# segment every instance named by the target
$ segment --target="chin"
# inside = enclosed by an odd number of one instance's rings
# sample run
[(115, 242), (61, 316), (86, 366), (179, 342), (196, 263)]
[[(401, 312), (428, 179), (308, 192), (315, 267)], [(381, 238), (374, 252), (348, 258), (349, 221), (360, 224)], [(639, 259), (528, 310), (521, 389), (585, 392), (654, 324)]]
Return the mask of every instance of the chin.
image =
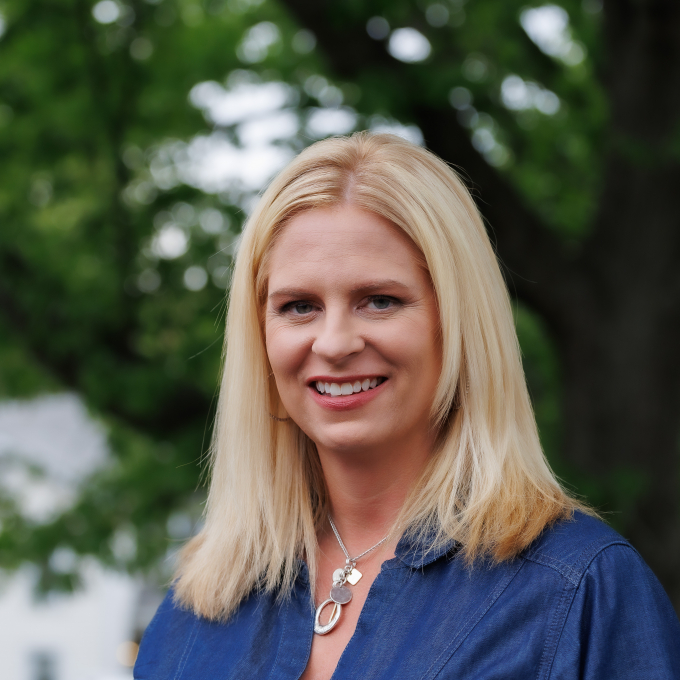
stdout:
[(369, 449), (374, 449), (380, 446), (384, 446), (392, 437), (390, 431), (385, 431), (384, 427), (376, 428), (375, 424), (341, 422), (314, 429), (308, 436), (319, 446), (328, 450), (347, 453)]

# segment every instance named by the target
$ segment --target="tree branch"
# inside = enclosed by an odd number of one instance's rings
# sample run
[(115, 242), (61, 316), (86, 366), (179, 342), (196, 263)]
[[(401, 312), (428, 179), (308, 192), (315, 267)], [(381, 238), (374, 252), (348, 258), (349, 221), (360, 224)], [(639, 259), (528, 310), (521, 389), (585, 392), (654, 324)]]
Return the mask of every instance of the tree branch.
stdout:
[(329, 0), (282, 0), (284, 4), (300, 23), (315, 33), (332, 70), (338, 77), (356, 80), (360, 74), (368, 69), (382, 72), (399, 82), (399, 111), (410, 118), (422, 129), (427, 147), (449, 163), (464, 168), (471, 181), (473, 193), (479, 208), (486, 220), (499, 257), (506, 270), (512, 292), (540, 313), (555, 332), (563, 333), (569, 322), (569, 309), (573, 291), (582, 287), (583, 281), (577, 281), (578, 271), (565, 255), (558, 237), (546, 228), (502, 176), (485, 161), (472, 145), (468, 133), (457, 120), (454, 110), (445, 101), (441, 107), (431, 103), (423, 104), (421, 75), (428, 65), (405, 65), (392, 58), (381, 42), (371, 39), (364, 29), (365, 16), (356, 16), (348, 22), (346, 5), (338, 12), (337, 5)]
[(512, 293), (538, 311), (555, 331), (562, 335), (569, 323), (569, 310), (574, 290), (581, 287), (577, 271), (565, 257), (561, 243), (556, 235), (549, 231), (526, 206), (511, 186), (483, 158), (473, 147), (466, 130), (458, 123), (450, 110), (419, 106), (416, 119), (422, 130), (428, 147), (444, 159), (462, 167), (471, 180), (471, 189), (480, 210), (486, 221), (491, 240), (502, 263)]

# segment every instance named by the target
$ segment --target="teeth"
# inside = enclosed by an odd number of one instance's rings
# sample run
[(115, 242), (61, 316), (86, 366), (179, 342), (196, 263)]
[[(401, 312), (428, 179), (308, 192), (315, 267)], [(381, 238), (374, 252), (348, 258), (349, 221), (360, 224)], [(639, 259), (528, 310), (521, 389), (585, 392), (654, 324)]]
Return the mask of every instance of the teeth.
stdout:
[(348, 382), (340, 384), (336, 383), (327, 383), (319, 381), (315, 383), (317, 391), (321, 394), (328, 394), (334, 397), (339, 396), (347, 396), (371, 389), (384, 382), (384, 378), (367, 378), (362, 381), (357, 380), (353, 384)]

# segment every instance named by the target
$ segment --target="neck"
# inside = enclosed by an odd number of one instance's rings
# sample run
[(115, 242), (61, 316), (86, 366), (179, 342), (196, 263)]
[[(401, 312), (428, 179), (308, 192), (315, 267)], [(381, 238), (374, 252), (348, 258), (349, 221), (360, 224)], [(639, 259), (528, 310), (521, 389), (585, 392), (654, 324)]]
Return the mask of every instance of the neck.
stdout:
[(399, 446), (391, 446), (385, 451), (341, 451), (318, 446), (319, 455), (327, 486), (333, 520), (350, 552), (363, 550), (365, 546), (376, 542), (391, 530), (409, 492), (421, 473), (431, 451), (431, 441), (406, 441)]

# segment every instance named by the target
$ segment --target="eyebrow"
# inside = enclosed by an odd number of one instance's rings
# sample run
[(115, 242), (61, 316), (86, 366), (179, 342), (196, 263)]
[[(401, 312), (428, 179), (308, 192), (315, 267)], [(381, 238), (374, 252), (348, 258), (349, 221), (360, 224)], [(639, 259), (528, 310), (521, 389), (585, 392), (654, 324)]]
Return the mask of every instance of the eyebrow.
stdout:
[[(373, 281), (369, 283), (359, 286), (350, 290), (351, 295), (355, 295), (361, 293), (369, 293), (385, 289), (386, 288), (390, 289), (397, 288), (405, 291), (409, 289), (407, 285), (397, 280), (391, 279), (385, 279), (383, 280)], [(270, 293), (267, 298), (271, 299), (277, 297), (305, 297), (310, 295), (310, 291), (300, 288), (282, 288)]]

